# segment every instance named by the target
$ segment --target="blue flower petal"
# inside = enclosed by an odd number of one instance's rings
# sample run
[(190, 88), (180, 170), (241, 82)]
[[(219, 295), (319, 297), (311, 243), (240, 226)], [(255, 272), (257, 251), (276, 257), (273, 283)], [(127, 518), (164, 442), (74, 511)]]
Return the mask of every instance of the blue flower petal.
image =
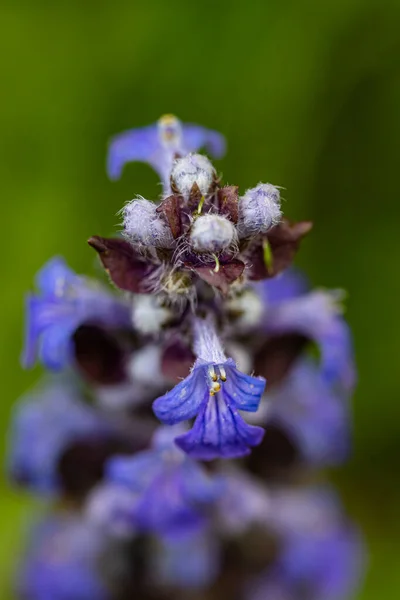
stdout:
[(248, 425), (242, 418), (234, 407), (227, 404), (221, 392), (215, 396), (204, 402), (192, 429), (187, 433), (176, 438), (176, 444), (183, 450), (192, 457), (204, 460), (211, 460), (217, 458), (232, 458), (244, 456), (250, 453), (250, 447), (258, 445), (263, 438), (264, 430), (260, 427)]
[(27, 319), (25, 343), (22, 362), (25, 367), (30, 367), (34, 365), (37, 355), (38, 343), (41, 336), (41, 348), (40, 352), (42, 361), (47, 368), (56, 370), (62, 368), (70, 356), (70, 337), (77, 325), (77, 318), (79, 321), (79, 313), (75, 310), (73, 304), (63, 303), (56, 300), (48, 300), (29, 295), (26, 302)]
[(290, 268), (285, 271), (272, 278), (266, 279), (252, 284), (254, 288), (258, 293), (265, 304), (267, 309), (271, 306), (300, 296), (304, 294), (308, 291), (309, 287), (308, 281), (301, 271), (293, 268)]
[(359, 577), (362, 558), (362, 551), (359, 536), (352, 528), (342, 526), (335, 531), (329, 531), (324, 535), (319, 536), (302, 535), (289, 538), (281, 556), (278, 560), (278, 569), (284, 575), (287, 585), (294, 588), (307, 581), (309, 588), (314, 589), (315, 597), (332, 600), (338, 598), (347, 597), (354, 589)]
[(94, 286), (84, 278), (77, 275), (69, 269), (61, 258), (54, 258), (47, 263), (37, 275), (36, 282), (39, 289), (39, 294), (28, 294), (26, 302), (26, 331), (22, 362), (25, 367), (32, 367), (39, 356), (47, 368), (57, 370), (63, 367), (70, 361), (72, 353), (72, 336), (78, 326), (87, 321), (108, 325), (120, 327), (130, 326), (130, 310), (127, 304), (100, 288)]
[(358, 585), (364, 569), (364, 553), (359, 534), (354, 528), (337, 523), (335, 527), (328, 527), (326, 531), (309, 531), (305, 534), (294, 534), (288, 537), (282, 545), (281, 551), (277, 558), (267, 571), (252, 582), (246, 595), (249, 600), (262, 600), (266, 598), (281, 599), (302, 597), (301, 591), (307, 590), (307, 598), (314, 600), (320, 599), (329, 600), (352, 597)]
[(333, 384), (337, 383), (342, 386), (344, 390), (350, 392), (353, 388), (356, 382), (356, 374), (354, 362), (352, 338), (349, 327), (345, 320), (338, 316), (331, 321), (331, 326), (319, 334), (315, 338), (320, 347), (321, 353), (321, 366), (323, 375), (326, 377), (327, 381)]
[(321, 355), (321, 370), (323, 374), (331, 383), (340, 387), (345, 391), (350, 392), (355, 383), (355, 373), (351, 335), (348, 325), (340, 314), (337, 304), (340, 297), (337, 291), (329, 292), (315, 291), (277, 305), (271, 309), (266, 326), (267, 332), (272, 335), (280, 335), (290, 332), (297, 332), (314, 341), (319, 347)]
[(77, 326), (75, 319), (69, 319), (67, 322), (58, 324), (53, 326), (48, 329), (42, 339), (41, 350), (41, 359), (44, 366), (51, 370), (57, 371), (62, 369), (71, 360), (73, 353), (72, 335)]
[(197, 530), (204, 525), (207, 516), (190, 503), (183, 490), (183, 473), (179, 468), (172, 472), (167, 468), (157, 476), (144, 491), (136, 506), (136, 520), (138, 527), (146, 531), (155, 531), (162, 535), (176, 536), (186, 532)]
[(182, 487), (185, 497), (192, 502), (196, 504), (205, 504), (210, 503), (217, 499), (225, 489), (225, 484), (223, 478), (217, 477), (212, 477), (197, 464), (194, 461), (188, 460), (182, 465)]
[(153, 404), (153, 410), (158, 419), (163, 423), (171, 425), (195, 417), (201, 405), (209, 396), (209, 390), (207, 386), (206, 376), (203, 365), (193, 369), (192, 373), (176, 386), (169, 392), (155, 400)]
[(235, 406), (240, 410), (251, 412), (256, 412), (259, 406), (260, 400), (265, 388), (266, 382), (263, 378), (257, 378), (243, 373), (234, 367), (226, 367), (227, 375), (227, 380), (223, 384), (223, 392), (228, 398), (231, 404)]
[(284, 429), (297, 446), (303, 459), (314, 465), (337, 464), (344, 460), (348, 456), (350, 442), (349, 421), (349, 412), (347, 403), (343, 397), (332, 389), (318, 369), (311, 363), (300, 363), (283, 383), (272, 394), (270, 410), (267, 414), (267, 420), (266, 424), (271, 423)]
[(152, 451), (147, 451), (137, 454), (134, 458), (119, 457), (115, 457), (109, 460), (107, 464), (106, 471), (108, 479), (113, 482), (128, 487), (133, 491), (140, 491), (150, 482), (162, 467), (158, 455)]
[(18, 402), (14, 410), (10, 440), (11, 441), (8, 462), (8, 468), (11, 478), (40, 492), (51, 492), (57, 490), (59, 484), (57, 470), (57, 464), (61, 453), (77, 439), (87, 436), (106, 437), (110, 430), (109, 424), (90, 406), (81, 402), (75, 388), (66, 385), (57, 378), (24, 397)]
[(30, 368), (35, 364), (37, 353), (38, 336), (39, 336), (41, 330), (36, 313), (40, 310), (41, 300), (29, 294), (26, 299), (25, 308), (26, 316), (25, 337), (22, 357), (21, 359), (22, 365), (26, 368)]
[(181, 454), (176, 448), (174, 442), (176, 436), (184, 433), (187, 431), (187, 427), (182, 424), (177, 424), (177, 425), (165, 427), (160, 426), (154, 433), (152, 439), (152, 448), (160, 453), (162, 453), (167, 450), (168, 451), (175, 450), (179, 456)]
[(77, 279), (77, 275), (68, 267), (65, 261), (62, 257), (54, 257), (46, 263), (40, 271), (36, 274), (35, 282), (38, 289), (42, 295), (48, 298), (62, 296), (67, 285), (72, 283)]
[(68, 514), (64, 516), (52, 516), (35, 528), (30, 543), (30, 547), (18, 574), (17, 583), (17, 594), (19, 598), (28, 598), (34, 600), (110, 600), (110, 594), (105, 585), (98, 567), (99, 560), (106, 548), (107, 538), (98, 530), (80, 518)]
[(226, 141), (223, 135), (216, 131), (192, 124), (183, 124), (183, 137), (185, 146), (189, 152), (193, 152), (203, 148), (215, 158), (220, 158), (226, 153)]
[[(221, 480), (205, 473), (200, 466), (190, 459), (176, 447), (173, 438), (167, 443), (166, 428), (160, 428), (153, 437), (153, 449), (139, 453), (134, 458), (114, 457), (109, 461), (106, 475), (108, 486), (118, 487), (135, 495), (135, 504), (128, 507), (126, 519), (123, 514), (124, 507), (121, 502), (118, 518), (120, 522), (131, 520), (133, 525), (143, 531), (150, 531), (171, 537), (175, 537), (197, 529), (205, 524), (209, 513), (204, 509), (218, 498), (223, 490)], [(172, 428), (177, 434), (182, 428)], [(107, 518), (113, 517), (109, 509)], [(113, 490), (112, 496), (116, 496)]]
[(108, 150), (107, 167), (107, 172), (110, 179), (118, 179), (121, 175), (124, 165), (128, 162), (138, 161), (152, 163), (152, 156), (157, 150), (159, 146), (158, 130), (157, 123), (143, 128), (135, 128), (118, 135), (112, 140)]
[(221, 157), (225, 152), (225, 138), (217, 132), (197, 125), (187, 124), (179, 124), (179, 120), (176, 124), (182, 127), (182, 139), (177, 138), (178, 147), (171, 148), (163, 146), (160, 136), (159, 124), (154, 124), (146, 127), (132, 129), (116, 136), (111, 142), (108, 152), (107, 167), (107, 173), (111, 179), (118, 179), (121, 175), (124, 165), (129, 162), (137, 161), (149, 163), (163, 180), (167, 181), (175, 153), (185, 154), (196, 151), (204, 146), (209, 153), (217, 158)]

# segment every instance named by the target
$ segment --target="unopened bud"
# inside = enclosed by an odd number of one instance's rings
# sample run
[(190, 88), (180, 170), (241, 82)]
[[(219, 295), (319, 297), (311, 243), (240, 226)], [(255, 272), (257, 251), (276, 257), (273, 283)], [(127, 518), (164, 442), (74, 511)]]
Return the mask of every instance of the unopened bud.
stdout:
[(237, 235), (235, 227), (231, 221), (221, 216), (213, 214), (208, 214), (203, 216), (198, 217), (193, 224), (190, 234), (190, 242), (193, 249), (198, 252), (219, 252), (228, 248), (237, 242)]
[(185, 200), (188, 200), (194, 184), (196, 184), (201, 194), (205, 196), (209, 193), (216, 175), (215, 169), (210, 161), (206, 156), (199, 154), (190, 154), (182, 158), (177, 159), (174, 164), (171, 174), (171, 182), (174, 190), (183, 196)]
[(157, 211), (157, 205), (152, 202), (141, 198), (133, 200), (126, 205), (123, 210), (125, 235), (133, 242), (147, 246), (152, 246), (162, 248), (172, 248), (174, 241), (170, 229)]
[(271, 184), (264, 184), (260, 183), (254, 188), (248, 190), (240, 200), (239, 205), (239, 220), (238, 225), (239, 235), (241, 238), (253, 236), (262, 233), (266, 233), (270, 228), (279, 223), (282, 216), (280, 205), (280, 194), (278, 189)]

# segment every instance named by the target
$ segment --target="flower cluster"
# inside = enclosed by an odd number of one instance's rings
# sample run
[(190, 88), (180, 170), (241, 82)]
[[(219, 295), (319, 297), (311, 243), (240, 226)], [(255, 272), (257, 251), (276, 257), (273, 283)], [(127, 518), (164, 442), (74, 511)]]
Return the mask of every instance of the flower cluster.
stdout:
[(291, 264), (302, 239), (311, 228), (310, 221), (292, 223), (282, 215), (279, 187), (263, 182), (241, 194), (237, 186), (225, 185), (208, 156), (198, 153), (204, 147), (215, 159), (224, 155), (225, 141), (219, 133), (166, 116), (151, 126), (122, 133), (110, 142), (107, 173), (113, 180), (121, 176), (125, 163), (136, 160), (150, 164), (161, 177), (162, 195), (155, 201), (138, 196), (122, 208), (122, 231), (112, 239), (93, 235), (88, 243), (97, 253), (113, 288), (74, 273), (61, 258), (51, 259), (38, 274), (35, 292), (28, 295), (24, 367), (40, 362), (51, 372), (40, 385), (17, 404), (12, 425), (8, 469), (12, 481), (50, 499), (51, 513), (34, 531), (18, 576), (17, 589), (20, 600), (107, 600), (191, 598), (194, 591), (206, 599), (232, 597), (242, 600), (319, 600), (347, 598), (361, 573), (362, 544), (356, 529), (349, 525), (333, 492), (311, 483), (315, 469), (345, 461), (350, 447), (349, 402), (355, 381), (351, 336), (342, 314), (342, 291), (314, 290)]

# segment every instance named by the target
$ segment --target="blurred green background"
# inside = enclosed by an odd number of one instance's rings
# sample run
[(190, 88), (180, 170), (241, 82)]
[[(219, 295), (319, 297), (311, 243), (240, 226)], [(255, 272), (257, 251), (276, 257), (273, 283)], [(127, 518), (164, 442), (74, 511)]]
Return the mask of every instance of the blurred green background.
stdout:
[[(63, 254), (77, 271), (93, 272), (94, 257), (85, 240), (92, 234), (109, 235), (117, 223), (116, 211), (138, 192), (149, 198), (158, 195), (157, 178), (145, 165), (129, 165), (119, 183), (109, 183), (104, 170), (106, 144), (109, 136), (126, 128), (152, 123), (165, 111), (222, 131), (229, 140), (229, 155), (217, 165), (229, 183), (239, 183), (242, 190), (262, 180), (285, 186), (285, 214), (294, 218), (313, 218), (316, 230), (304, 244), (298, 262), (318, 285), (345, 287), (349, 291), (348, 316), (354, 331), (360, 380), (354, 403), (355, 442), (353, 460), (334, 475), (350, 514), (362, 525), (368, 545), (370, 567), (360, 600), (398, 600), (400, 593), (400, 535), (398, 466), (400, 443), (400, 395), (398, 290), (400, 211), (398, 197), (400, 121), (400, 1), (368, 0), (269, 0), (261, 2), (117, 0), (113, 2), (22, 0), (2, 3), (0, 14), (0, 42), (2, 93), (0, 98), (1, 158), (1, 223), (5, 239), (2, 267), (1, 381), (0, 428), (5, 440), (11, 405), (39, 374), (22, 372), (18, 363), (22, 341), (23, 297), (40, 265), (55, 253)], [(31, 502), (2, 484), (0, 500), (0, 597), (10, 598), (10, 578)]]

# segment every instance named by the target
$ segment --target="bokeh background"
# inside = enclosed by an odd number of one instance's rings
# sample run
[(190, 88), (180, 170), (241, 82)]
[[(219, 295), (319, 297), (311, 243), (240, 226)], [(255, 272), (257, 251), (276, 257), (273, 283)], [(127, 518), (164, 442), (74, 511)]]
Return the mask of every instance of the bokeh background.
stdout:
[[(119, 0), (104, 2), (84, 1), (4, 0), (0, 10), (0, 44), (2, 92), (0, 98), (0, 140), (1, 224), (3, 233), (0, 343), (1, 385), (0, 421), (1, 439), (5, 441), (12, 403), (38, 377), (38, 372), (22, 372), (18, 361), (22, 344), (23, 296), (40, 265), (54, 254), (61, 254), (80, 272), (94, 272), (94, 257), (85, 240), (92, 234), (110, 235), (118, 221), (116, 211), (138, 192), (149, 198), (158, 195), (157, 178), (145, 165), (128, 165), (120, 182), (109, 183), (104, 170), (106, 143), (111, 135), (129, 127), (152, 123), (165, 111), (222, 131), (229, 139), (229, 153), (218, 165), (228, 183), (239, 183), (242, 190), (262, 180), (285, 186), (285, 212), (289, 217), (314, 219), (316, 228), (304, 244), (297, 261), (308, 273), (315, 284), (348, 289), (348, 317), (354, 332), (360, 379), (354, 402), (354, 454), (348, 465), (330, 475), (340, 488), (349, 513), (363, 528), (369, 552), (369, 571), (359, 600), (398, 600), (400, 593), (400, 479), (398, 467), (400, 452), (399, 281), (400, 35), (400, 0), (271, 0), (242, 2)], [(11, 600), (10, 581), (32, 501), (0, 483), (0, 597)]]

